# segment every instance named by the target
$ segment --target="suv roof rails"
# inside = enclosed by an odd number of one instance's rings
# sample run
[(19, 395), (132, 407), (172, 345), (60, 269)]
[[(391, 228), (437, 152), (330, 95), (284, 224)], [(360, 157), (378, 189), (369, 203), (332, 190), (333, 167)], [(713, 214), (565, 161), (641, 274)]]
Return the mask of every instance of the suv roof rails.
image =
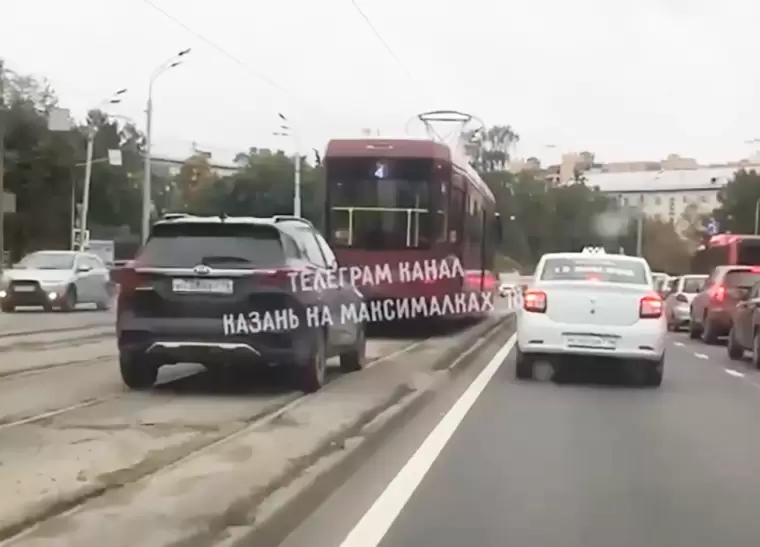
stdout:
[(310, 226), (313, 226), (311, 222), (305, 218), (291, 215), (276, 215), (271, 218), (275, 223), (287, 221), (297, 221), (302, 222)]

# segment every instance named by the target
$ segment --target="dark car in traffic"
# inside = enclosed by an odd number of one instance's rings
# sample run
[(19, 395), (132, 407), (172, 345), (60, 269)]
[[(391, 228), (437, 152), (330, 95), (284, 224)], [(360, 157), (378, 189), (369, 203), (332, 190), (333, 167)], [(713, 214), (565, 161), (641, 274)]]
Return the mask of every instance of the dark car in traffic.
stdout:
[(689, 334), (692, 339), (700, 338), (708, 344), (715, 344), (720, 337), (728, 336), (732, 326), (734, 310), (737, 304), (744, 299), (746, 294), (760, 279), (760, 266), (718, 266), (712, 272), (705, 283), (703, 290), (694, 297), (691, 304)]
[(732, 327), (728, 337), (727, 351), (730, 359), (737, 360), (743, 359), (746, 351), (752, 352), (752, 363), (755, 368), (760, 368), (760, 283), (756, 283), (747, 291), (736, 305), (733, 311)]
[[(344, 310), (362, 303), (363, 297), (352, 285), (335, 282), (336, 259), (323, 237), (308, 221), (295, 217), (256, 218), (184, 216), (157, 222), (143, 248), (121, 273), (117, 320), (117, 332), (121, 375), (125, 383), (133, 389), (144, 389), (154, 385), (160, 366), (184, 362), (199, 363), (209, 368), (231, 365), (257, 366), (270, 365), (286, 368), (296, 387), (307, 392), (316, 391), (325, 383), (326, 360), (337, 355), (344, 372), (361, 369), (365, 361), (365, 325), (358, 321), (346, 320)], [(310, 291), (302, 288), (316, 278), (334, 280)]]

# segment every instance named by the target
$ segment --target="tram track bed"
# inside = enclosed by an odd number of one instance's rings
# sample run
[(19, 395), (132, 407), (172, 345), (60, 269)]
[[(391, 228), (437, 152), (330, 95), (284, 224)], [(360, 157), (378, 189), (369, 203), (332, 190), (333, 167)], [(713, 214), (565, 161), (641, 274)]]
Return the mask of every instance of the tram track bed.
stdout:
[[(86, 375), (102, 384), (92, 391), (107, 399), (66, 411), (64, 399), (57, 399), (65, 412), (36, 419), (30, 409), (26, 422), (0, 427), (0, 485), (8, 501), (0, 506), (0, 537), (3, 545), (34, 546), (71, 545), (145, 545), (151, 547), (178, 545), (178, 541), (201, 539), (212, 531), (219, 532), (234, 520), (235, 508), (269, 492), (329, 443), (395, 405), (429, 383), (431, 377), (440, 373), (441, 359), (451, 360), (504, 318), (494, 318), (454, 335), (417, 341), (373, 340), (368, 346), (372, 363), (362, 372), (345, 375), (336, 374), (322, 391), (306, 396), (285, 390), (280, 383), (255, 381), (211, 382), (205, 373), (194, 374), (188, 368), (179, 379), (170, 377), (153, 391), (141, 393), (128, 392), (96, 373)], [(115, 363), (107, 366), (113, 383), (119, 380)], [(91, 396), (85, 389), (73, 397), (86, 397)], [(0, 400), (5, 386), (0, 382)]]
[[(301, 394), (286, 390), (273, 374), (265, 372), (246, 374), (241, 372), (230, 378), (214, 376), (194, 364), (162, 368), (159, 384), (151, 391), (133, 393), (122, 385), (116, 361), (112, 358), (106, 361), (50, 370), (43, 374), (12, 377), (0, 383), (0, 485), (11, 502), (0, 504), (0, 538), (8, 537), (37, 521), (98, 494), (134, 481), (244, 428), (302, 398)], [(414, 341), (379, 340), (368, 343), (368, 356), (375, 361), (414, 346)], [(338, 374), (331, 374), (332, 382), (343, 377)]]

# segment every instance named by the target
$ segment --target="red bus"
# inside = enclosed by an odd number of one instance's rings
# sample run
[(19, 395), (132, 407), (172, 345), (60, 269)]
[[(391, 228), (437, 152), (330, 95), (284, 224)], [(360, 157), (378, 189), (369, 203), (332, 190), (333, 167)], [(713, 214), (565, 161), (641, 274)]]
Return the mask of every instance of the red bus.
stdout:
[(710, 237), (702, 249), (696, 252), (692, 260), (692, 274), (710, 274), (715, 267), (723, 265), (738, 265), (745, 266), (760, 265), (760, 235), (721, 234)]
[[(496, 292), (497, 281), (492, 269), (495, 250), (501, 236), (501, 225), (492, 192), (466, 159), (457, 157), (447, 145), (430, 139), (412, 138), (365, 138), (333, 139), (328, 144), (324, 158), (326, 189), (325, 232), (341, 266), (377, 267), (387, 265), (393, 274), (392, 282), (360, 283), (361, 290), (370, 301), (424, 296), (440, 298), (470, 291)], [(445, 263), (450, 265), (458, 263), (458, 277), (404, 279), (403, 268), (413, 264)]]

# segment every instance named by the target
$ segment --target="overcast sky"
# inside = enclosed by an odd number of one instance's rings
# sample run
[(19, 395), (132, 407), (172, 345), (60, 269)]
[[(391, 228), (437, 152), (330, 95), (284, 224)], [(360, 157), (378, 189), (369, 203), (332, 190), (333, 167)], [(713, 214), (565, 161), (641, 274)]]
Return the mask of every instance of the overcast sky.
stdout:
[(600, 161), (660, 159), (671, 152), (696, 157), (702, 162), (738, 159), (753, 151), (745, 142), (760, 135), (760, 53), (757, 37), (760, 3), (749, 0), (572, 0), (356, 0), (396, 56), (390, 54), (349, 0), (151, 0), (175, 19), (168, 18), (144, 0), (46, 0), (7, 2), (3, 9), (0, 54), (14, 70), (47, 76), (78, 118), (121, 86), (130, 89), (123, 103), (111, 111), (136, 119), (143, 128), (149, 76), (155, 67), (180, 50), (193, 48), (185, 63), (163, 74), (155, 83), (154, 153), (187, 154), (193, 141), (213, 152), (215, 160), (229, 161), (238, 150), (257, 145), (293, 149), (294, 143), (275, 136), (281, 111), (299, 126), (304, 148), (322, 148), (330, 136), (358, 135), (362, 127), (377, 128), (385, 134), (403, 134), (406, 121), (418, 111), (453, 108), (473, 113), (489, 124), (511, 124), (522, 137), (517, 155), (556, 162), (560, 151), (592, 150)]

